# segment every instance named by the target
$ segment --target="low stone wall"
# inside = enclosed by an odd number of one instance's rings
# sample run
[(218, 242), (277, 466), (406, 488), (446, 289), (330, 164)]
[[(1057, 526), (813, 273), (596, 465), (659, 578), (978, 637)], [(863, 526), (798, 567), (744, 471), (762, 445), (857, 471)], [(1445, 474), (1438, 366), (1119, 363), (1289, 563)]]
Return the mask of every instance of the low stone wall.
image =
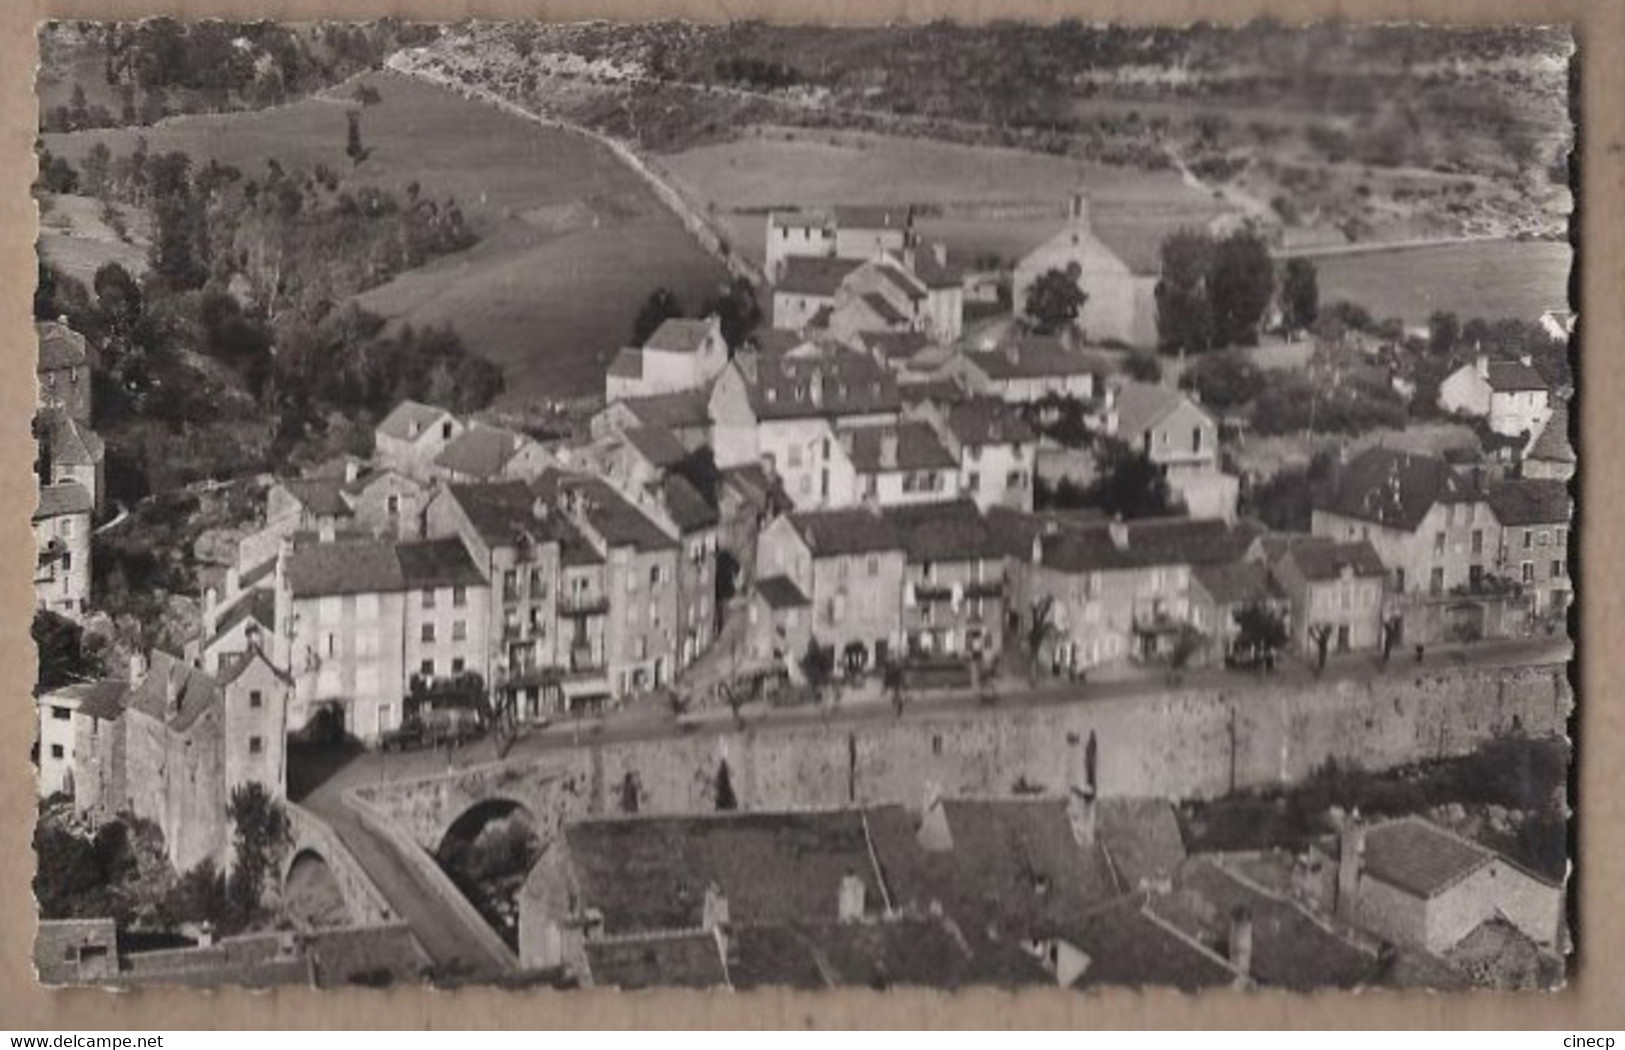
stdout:
[(353, 924), (360, 926), (384, 925), (400, 920), (383, 895), (336, 833), (323, 821), (308, 810), (290, 801), (283, 804), (289, 819), (292, 844), (282, 871), (284, 884), (293, 859), (302, 851), (311, 850), (322, 858), (335, 878), (345, 901)]
[(1099, 788), (1104, 795), (1184, 799), (1220, 796), (1233, 790), (1299, 782), (1329, 759), (1374, 770), (1469, 752), (1515, 724), (1534, 736), (1564, 734), (1572, 699), (1565, 665), (1431, 669), (1414, 674), (1270, 687), (1251, 682), (1235, 690), (1194, 690), (1038, 707), (986, 708), (944, 714), (716, 732), (715, 728), (651, 740), (591, 743), (532, 759), (473, 767), (445, 776), (356, 788), (384, 821), (432, 851), (452, 822), (473, 803), (503, 797), (523, 805), (544, 837), (562, 820), (621, 812), (624, 784), (634, 781), (641, 813), (711, 811), (721, 763), (742, 809), (775, 809), (889, 802), (918, 805), (930, 784), (950, 795), (1009, 795), (1017, 789), (1059, 792), (1094, 734)]

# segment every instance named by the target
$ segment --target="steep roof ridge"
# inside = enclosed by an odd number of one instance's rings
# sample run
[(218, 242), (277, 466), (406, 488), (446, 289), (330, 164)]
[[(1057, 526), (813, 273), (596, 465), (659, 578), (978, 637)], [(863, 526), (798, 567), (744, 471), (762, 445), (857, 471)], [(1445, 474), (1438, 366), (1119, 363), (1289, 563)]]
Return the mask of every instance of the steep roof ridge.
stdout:
[(1362, 940), (1350, 937), (1347, 931), (1337, 926), (1300, 902), (1285, 896), (1259, 883), (1227, 863), (1224, 854), (1211, 854), (1206, 857), (1214, 868), (1248, 890), (1282, 905), (1292, 908), (1324, 932), (1346, 942), (1358, 950), (1374, 956), (1376, 952)]
[(896, 913), (894, 904), (886, 878), (875, 847), (869, 823), (869, 807), (859, 810), (866, 848), (875, 878), (876, 884), (881, 893), (885, 913), (892, 916)]
[(1142, 899), (1140, 906), (1137, 910), (1142, 917), (1183, 943), (1188, 947), (1233, 974), (1239, 980), (1253, 983), (1253, 978), (1236, 967), (1232, 961), (1208, 946), (1176, 925), (1156, 914), (1147, 901)]

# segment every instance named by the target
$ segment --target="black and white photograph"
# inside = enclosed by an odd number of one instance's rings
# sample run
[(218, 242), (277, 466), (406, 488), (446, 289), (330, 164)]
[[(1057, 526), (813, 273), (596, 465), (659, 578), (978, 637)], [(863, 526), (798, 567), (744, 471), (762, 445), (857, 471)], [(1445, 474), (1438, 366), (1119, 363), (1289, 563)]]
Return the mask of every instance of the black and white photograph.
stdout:
[(34, 643), (33, 746), (34, 974), (46, 986), (766, 990), (1169, 989), (1205, 995), (1369, 989), (1540, 993), (1571, 983), (1583, 922), (1571, 899), (1577, 554), (1576, 104), (1580, 47), (1572, 26), (1357, 22), (1130, 25), (1080, 20), (847, 26), (768, 22), (237, 21), (45, 21), (38, 30)]

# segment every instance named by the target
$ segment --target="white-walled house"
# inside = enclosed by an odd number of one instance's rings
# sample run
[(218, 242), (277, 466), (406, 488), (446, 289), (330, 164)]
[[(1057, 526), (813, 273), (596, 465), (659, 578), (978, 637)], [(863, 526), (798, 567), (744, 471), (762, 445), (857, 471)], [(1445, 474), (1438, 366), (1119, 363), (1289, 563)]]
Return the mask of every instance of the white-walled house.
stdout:
[(1458, 368), (1441, 382), (1438, 405), (1446, 412), (1486, 419), (1492, 431), (1503, 436), (1533, 435), (1551, 414), (1551, 387), (1525, 356), (1517, 360), (1493, 360), (1481, 352), (1473, 361)]
[(1091, 224), (1087, 199), (1081, 194), (1074, 197), (1067, 226), (1028, 253), (1015, 266), (1012, 291), (1014, 307), (1018, 314), (1025, 311), (1028, 294), (1039, 278), (1053, 269), (1068, 273), (1087, 296), (1075, 324), (1091, 342), (1116, 342), (1130, 347), (1155, 347), (1157, 340), (1155, 289), (1161, 267), (1154, 248), (1144, 247), (1136, 251), (1110, 246), (1097, 235)]
[(645, 397), (703, 388), (725, 369), (728, 359), (728, 348), (722, 334), (720, 318), (712, 316), (704, 319), (671, 318), (665, 321), (641, 346), (623, 349), (612, 362), (606, 374), (606, 401)]
[(1031, 404), (1053, 396), (1089, 401), (1097, 394), (1096, 363), (1088, 354), (1068, 346), (1059, 336), (1017, 336), (994, 349), (966, 351), (954, 364), (954, 368), (962, 377), (966, 386), (975, 393), (998, 398), (1012, 404)]
[(403, 400), (376, 426), (374, 440), (374, 460), (378, 466), (394, 469), (414, 478), (426, 477), (431, 473), (434, 460), (445, 447), (466, 429), (462, 421), (445, 409), (410, 400)]

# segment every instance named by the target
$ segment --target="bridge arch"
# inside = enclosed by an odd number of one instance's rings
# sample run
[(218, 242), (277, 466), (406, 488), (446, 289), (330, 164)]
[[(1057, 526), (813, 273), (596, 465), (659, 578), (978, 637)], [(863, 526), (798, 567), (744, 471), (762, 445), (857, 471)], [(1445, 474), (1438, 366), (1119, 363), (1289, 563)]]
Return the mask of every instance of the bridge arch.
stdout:
[(510, 797), (494, 796), (470, 804), (449, 823), (432, 852), (434, 860), (490, 926), (516, 951), (518, 942), (520, 894), (527, 878), (544, 849), (543, 829), (529, 806)]
[(351, 901), (337, 872), (326, 856), (314, 846), (305, 845), (290, 851), (283, 866), (281, 882), (284, 913), (299, 927), (320, 928), (350, 925), (358, 921), (357, 909)]

